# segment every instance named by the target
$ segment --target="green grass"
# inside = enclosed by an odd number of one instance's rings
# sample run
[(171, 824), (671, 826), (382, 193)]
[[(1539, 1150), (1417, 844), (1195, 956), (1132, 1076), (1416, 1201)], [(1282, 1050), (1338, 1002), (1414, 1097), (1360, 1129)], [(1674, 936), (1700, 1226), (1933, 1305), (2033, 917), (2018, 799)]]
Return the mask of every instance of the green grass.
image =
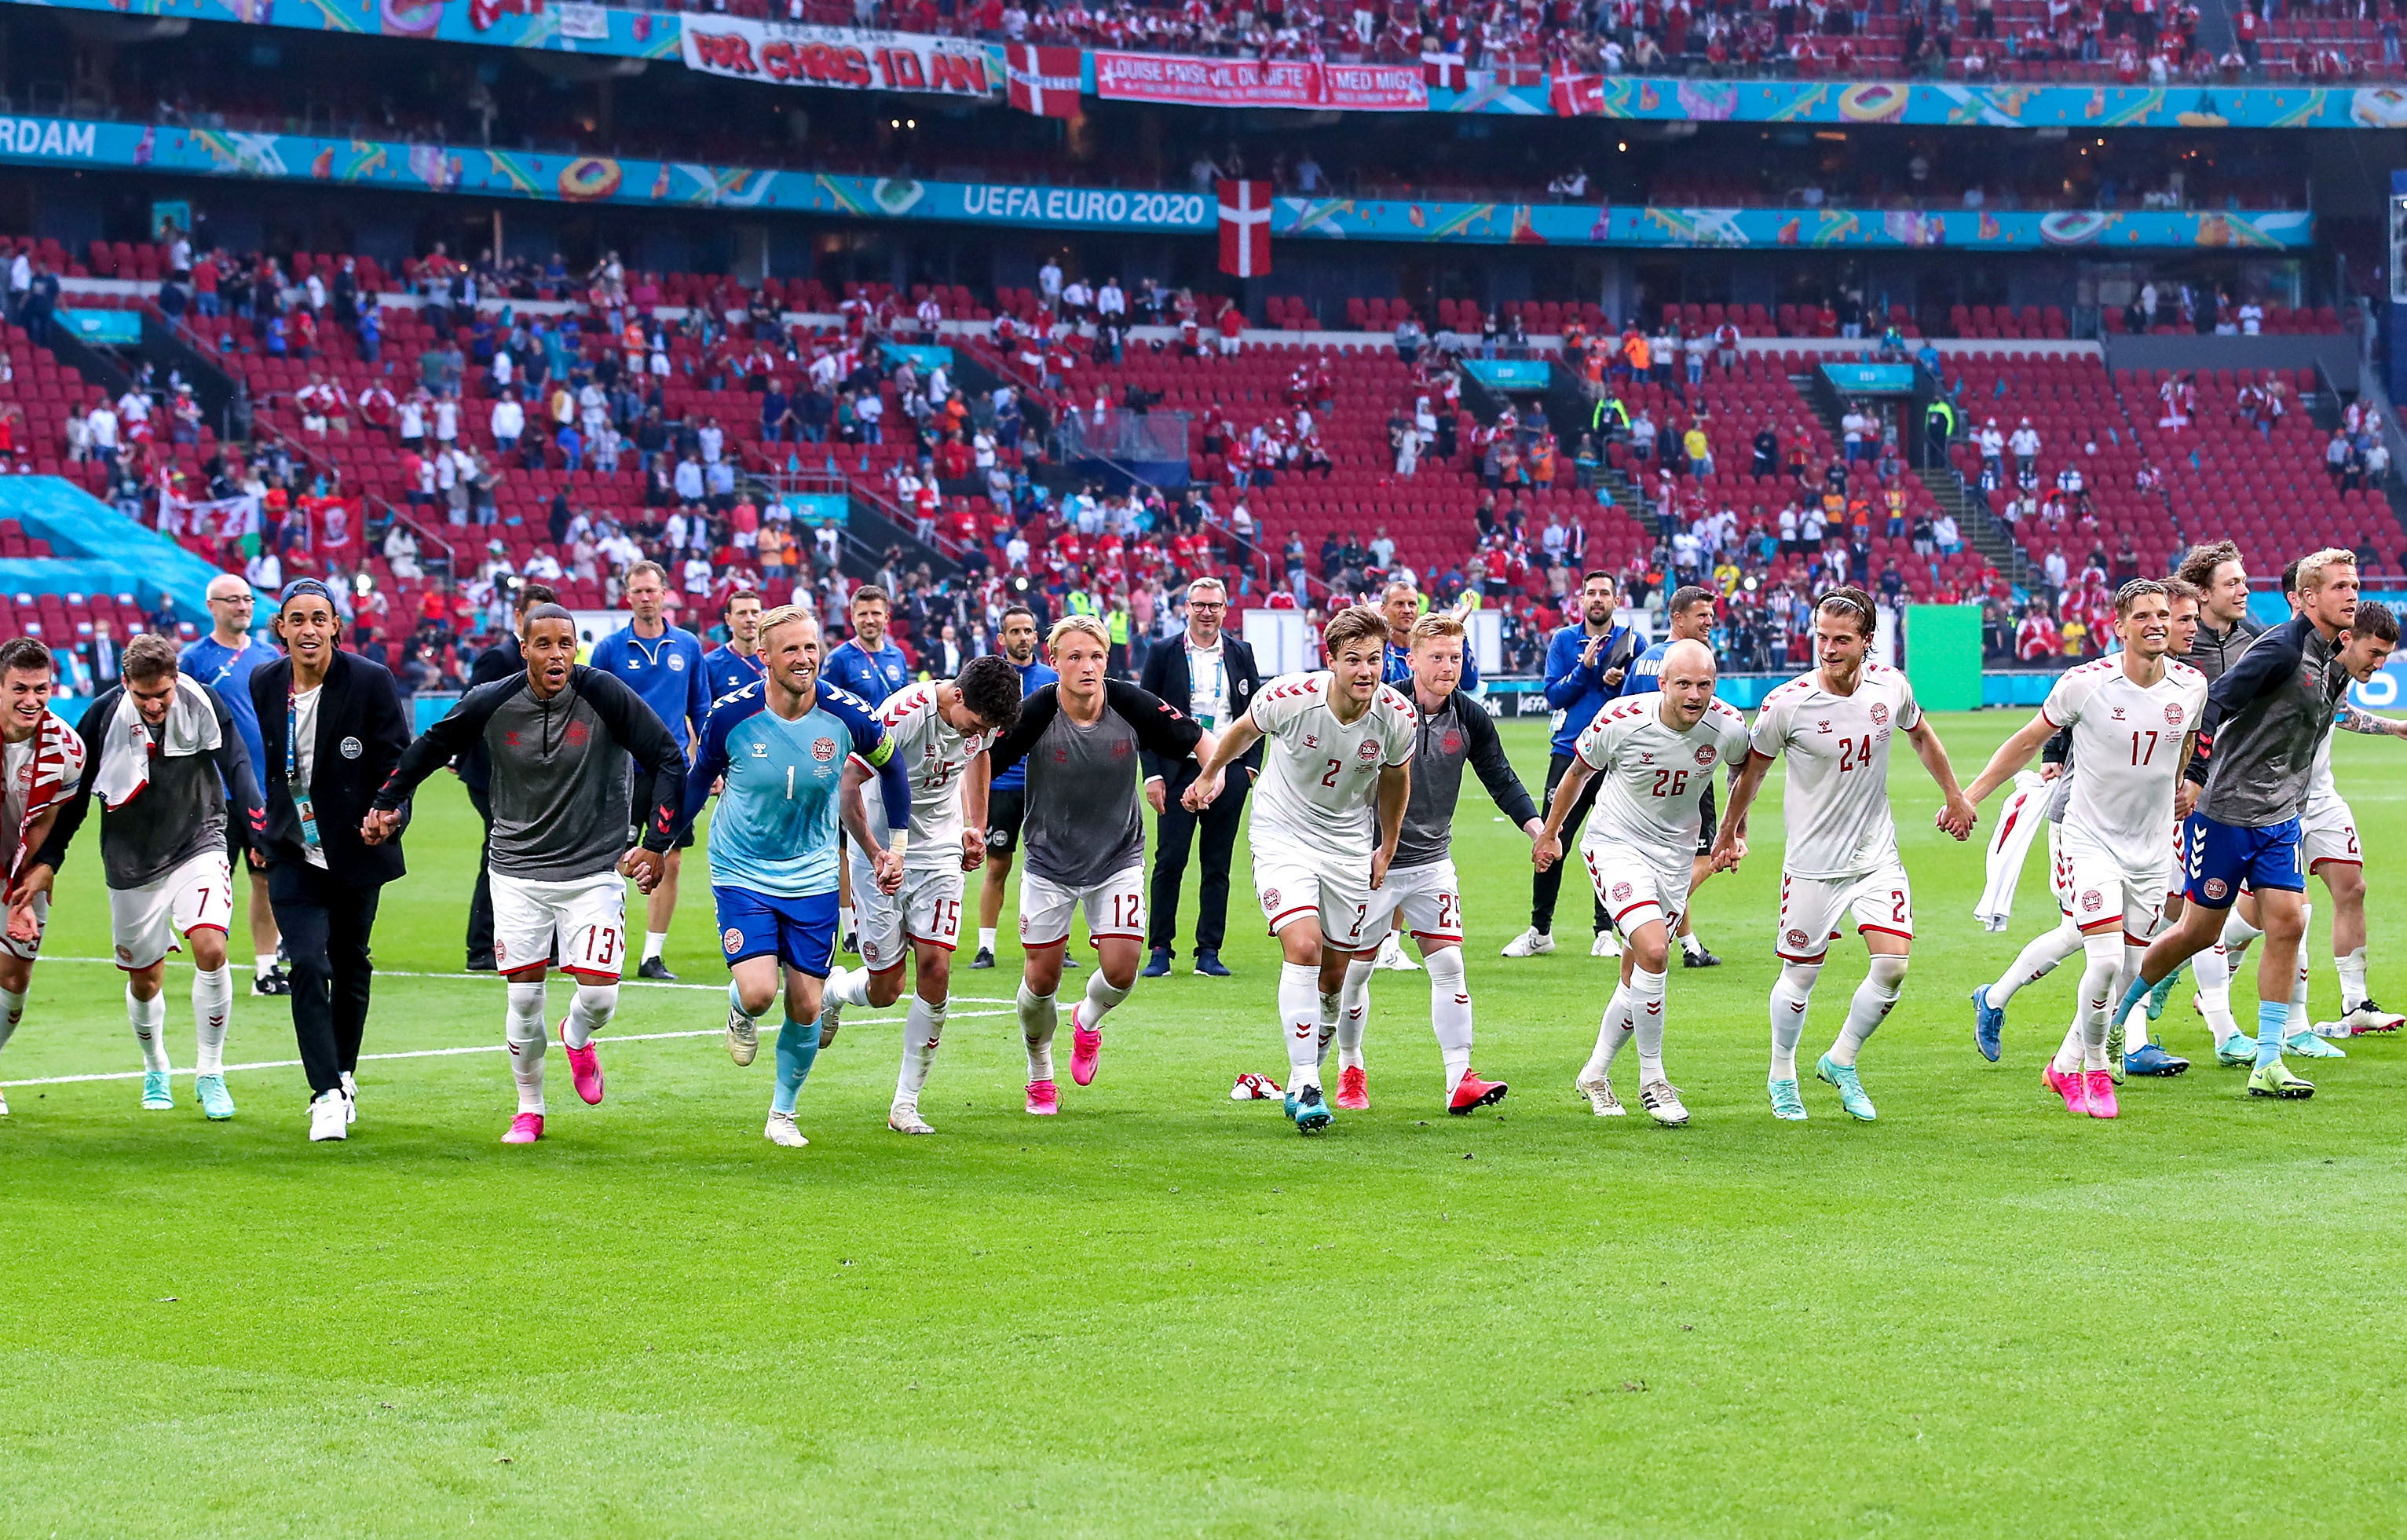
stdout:
[[(1981, 859), (1930, 830), (1936, 795), (1902, 753), (1893, 770), (1922, 937), (1904, 999), (1861, 1063), (1882, 1120), (1856, 1126), (1810, 1081), (1807, 1125), (1775, 1123), (1762, 1096), (1777, 848), (1775, 785), (1747, 869), (1703, 891), (1699, 927), (1730, 965), (1671, 978), (1668, 1063), (1695, 1117), (1688, 1131), (1591, 1119), (1569, 1091), (1610, 981), (1579, 949), (1517, 963), (1495, 951), (1526, 920), (1526, 843), (1470, 788), (1460, 830), (1483, 1073), (1515, 1084), (1500, 1116), (1446, 1119), (1420, 976), (1379, 975), (1369, 1047), (1374, 1107), (1305, 1142), (1267, 1105), (1226, 1099), (1238, 1070), (1283, 1073), (1271, 948), (1240, 895), (1227, 979), (1147, 981), (1112, 1020), (1102, 1077), (1048, 1122), (1023, 1116), (1011, 968), (969, 974), (924, 1105), (939, 1136), (907, 1141), (884, 1131), (900, 1019), (856, 1014), (804, 1093), (805, 1152), (762, 1142), (771, 1058), (737, 1071), (712, 1036), (609, 1045), (610, 1101), (585, 1108), (554, 1063), (551, 1137), (530, 1150), (497, 1144), (514, 1103), (498, 1051), (372, 1062), (349, 1143), (308, 1146), (297, 1068), (235, 1073), (238, 1119), (206, 1124), (180, 1077), (175, 1114), (140, 1114), (130, 1080), (14, 1088), (0, 1147), (0, 1534), (1555, 1534), (2396, 1533), (2407, 1488), (2387, 1440), (2407, 1363), (2391, 1297), (2407, 1246), (2398, 1129), (2407, 1044), (2360, 1039), (2302, 1105), (2249, 1101), (2181, 1003), (2164, 1034), (2201, 1068), (2126, 1088), (2119, 1124), (2070, 1119), (2036, 1078), (2069, 1011), (2073, 968), (2017, 998), (2002, 1066), (1973, 1054), (1965, 995), (2050, 916), (2036, 859), (2012, 934), (1984, 935), (1970, 919)], [(90, 849), (72, 863), (25, 1025), (1, 1062), (9, 1080), (139, 1068), (107, 967), (106, 918)], [(426, 793), (377, 940), (385, 967), (455, 970), (475, 839), (465, 803), (448, 780)], [(2407, 927), (2384, 854), (2401, 822), (2396, 744), (2343, 737), (2337, 757), (2372, 858), (2376, 995), (2407, 995)], [(392, 977), (380, 981), (370, 1053), (499, 1044), (502, 990), (491, 979)], [(715, 1029), (715, 993), (629, 987), (615, 1033)], [(283, 1004), (242, 997), (230, 1058), (292, 1058)], [(671, 953), (691, 982), (720, 977), (697, 869)], [(1803, 1048), (1826, 1046), (1863, 962), (1834, 948)], [(2020, 716), (1942, 720), (1964, 778)], [(1534, 724), (1507, 734), (1533, 785), (1545, 760)], [(2338, 1010), (2318, 917), (2316, 1014)], [(191, 1048), (180, 971), (169, 1020), (180, 1063)]]

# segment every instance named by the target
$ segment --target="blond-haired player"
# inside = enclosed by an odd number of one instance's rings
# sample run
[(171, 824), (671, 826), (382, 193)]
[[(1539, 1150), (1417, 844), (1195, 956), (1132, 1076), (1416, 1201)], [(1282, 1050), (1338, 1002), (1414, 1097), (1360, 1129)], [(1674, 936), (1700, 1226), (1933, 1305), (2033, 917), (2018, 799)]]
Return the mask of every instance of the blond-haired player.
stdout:
[(1767, 697), (1752, 729), (1750, 753), (1731, 792), (1713, 850), (1716, 862), (1739, 857), (1745, 819), (1773, 760), (1788, 761), (1784, 801), (1787, 835), (1775, 948), (1784, 967), (1770, 1000), (1772, 1051), (1768, 1092), (1775, 1118), (1804, 1120), (1794, 1055), (1829, 943), (1850, 917), (1868, 948), (1869, 968), (1834, 1043), (1817, 1062), (1817, 1077), (1837, 1088), (1845, 1112), (1863, 1121), (1877, 1116), (1854, 1067), (1861, 1046), (1895, 1005), (1906, 974), (1913, 935), (1911, 889), (1899, 854), (1887, 788), (1888, 751), (1894, 734), (1904, 733), (1944, 798), (1943, 826), (1959, 841), (1968, 835), (1976, 815), (1959, 789), (1942, 742), (1923, 718), (1903, 673), (1868, 658), (1878, 619), (1873, 600), (1862, 590), (1844, 586), (1823, 594), (1813, 614), (1818, 668), (1777, 688)]
[(1056, 999), (1074, 913), (1082, 909), (1099, 963), (1074, 1012), (1073, 1081), (1090, 1085), (1098, 1069), (1102, 1021), (1133, 989), (1145, 934), (1141, 752), (1172, 762), (1214, 752), (1214, 736), (1186, 713), (1134, 685), (1105, 677), (1112, 641), (1104, 620), (1074, 614), (1053, 624), (1047, 645), (1061, 678), (1025, 697), (1017, 725), (988, 750), (992, 775), (1027, 761), (1019, 929), (1026, 963), (1017, 1003), (1029, 1064), (1026, 1111), (1047, 1117), (1059, 1110), (1050, 1048), (1059, 1025)]
[[(1608, 1075), (1621, 1045), (1635, 1037), (1640, 1060), (1640, 1096), (1648, 1115), (1666, 1126), (1685, 1125), (1689, 1116), (1664, 1071), (1662, 1056), (1670, 938), (1688, 903), (1702, 818), (1702, 802), (1719, 767), (1747, 759), (1748, 731), (1741, 713), (1715, 697), (1716, 662), (1710, 648), (1697, 640), (1673, 642), (1660, 660), (1659, 691), (1623, 698), (1599, 712), (1575, 741), (1574, 762), (1563, 777), (1532, 855), (1541, 868), (1560, 857), (1560, 834), (1567, 813), (1592, 777), (1604, 777), (1581, 843), (1582, 859), (1601, 904), (1624, 938), (1619, 982), (1603, 1014), (1597, 1045), (1574, 1082), (1598, 1117), (1622, 1115)], [(1745, 852), (1743, 842), (1715, 855), (1716, 868), (1731, 864)]]
[[(1506, 1085), (1483, 1080), (1470, 1070), (1474, 1026), (1463, 955), (1460, 882), (1451, 853), (1451, 835), (1466, 763), (1475, 771), (1501, 811), (1534, 840), (1542, 825), (1533, 802), (1512, 768), (1488, 710), (1460, 688), (1464, 660), (1464, 625), (1451, 613), (1420, 615), (1410, 626), (1404, 675), (1417, 718), (1410, 792), (1396, 852), (1384, 884), (1375, 890), (1363, 940), (1384, 931), (1380, 948), (1406, 930), (1419, 945), (1429, 976), (1431, 1022), (1446, 1072), (1449, 1112), (1460, 1114), (1503, 1098)], [(1334, 1105), (1343, 1110), (1368, 1110), (1367, 1072), (1360, 1053), (1374, 959), (1362, 950), (1347, 965), (1340, 1012), (1333, 1025), (1341, 1075)]]
[(1377, 608), (1360, 604), (1336, 612), (1323, 629), (1330, 668), (1270, 681), (1222, 736), (1185, 797), (1198, 811), (1217, 795), (1225, 767), (1259, 740), (1269, 744), (1249, 835), (1258, 900), (1284, 955), (1277, 1003), (1290, 1066), (1286, 1109), (1300, 1133), (1317, 1134), (1333, 1116), (1320, 1083), (1320, 1062), (1334, 1034), (1347, 966), (1358, 952), (1375, 954), (1373, 905), (1395, 855), (1410, 790), (1416, 713), (1404, 695), (1381, 682), (1389, 629)]

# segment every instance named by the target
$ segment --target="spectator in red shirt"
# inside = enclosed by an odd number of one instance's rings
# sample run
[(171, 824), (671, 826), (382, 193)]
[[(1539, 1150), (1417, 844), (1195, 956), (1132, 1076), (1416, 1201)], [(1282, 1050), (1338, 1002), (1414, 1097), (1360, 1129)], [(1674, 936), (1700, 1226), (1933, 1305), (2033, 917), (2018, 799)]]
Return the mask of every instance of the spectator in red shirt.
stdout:
[(2060, 655), (2061, 647), (2060, 634), (2043, 599), (2035, 597), (2030, 600), (2027, 613), (2017, 629), (2015, 644), (2016, 656), (2025, 663), (2034, 663)]

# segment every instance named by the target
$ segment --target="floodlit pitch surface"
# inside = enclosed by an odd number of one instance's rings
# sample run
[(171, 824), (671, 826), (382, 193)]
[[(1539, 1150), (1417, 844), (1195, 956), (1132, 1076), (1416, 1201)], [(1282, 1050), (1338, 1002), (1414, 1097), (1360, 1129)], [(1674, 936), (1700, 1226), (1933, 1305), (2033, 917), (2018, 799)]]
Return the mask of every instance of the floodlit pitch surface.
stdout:
[[(1273, 961), (1239, 870), (1228, 978), (1147, 980), (1110, 1022), (1101, 1076), (1047, 1121), (1024, 1116), (1011, 969), (964, 971), (925, 1106), (935, 1138), (887, 1133), (900, 1015), (856, 1013), (804, 1092), (802, 1152), (762, 1140), (773, 1055), (736, 1070), (716, 1038), (724, 1011), (700, 855), (689, 868), (671, 960), (693, 988), (628, 987), (613, 1034), (701, 1034), (605, 1045), (609, 1101), (586, 1108), (554, 1062), (549, 1136), (531, 1149), (498, 1144), (513, 1106), (494, 979), (456, 977), (475, 829), (455, 782), (429, 787), (377, 938), (382, 979), (369, 1051), (480, 1050), (367, 1063), (354, 1138), (309, 1146), (297, 1068), (234, 1072), (238, 1119), (207, 1124), (179, 1073), (173, 1114), (140, 1113), (134, 1079), (12, 1086), (0, 1137), (0, 1531), (11, 1534), (684, 1534), (2151, 1533), (2387, 1532), (2407, 1498), (2387, 1436), (2406, 1361), (2393, 1299), (2402, 1262), (2407, 1042), (2359, 1039), (2304, 1105), (2251, 1101), (2213, 1059), (2185, 988), (2163, 1035), (2200, 1065), (2182, 1080), (2129, 1084), (2117, 1125), (2070, 1118), (2037, 1077), (2066, 1020), (2076, 964), (2015, 1001), (2001, 1066), (1976, 1057), (1965, 995), (2050, 916), (2035, 855), (2011, 935), (1984, 935), (1969, 917), (1981, 861), (1930, 830), (1936, 797), (1901, 743), (1891, 769), (1921, 933), (1903, 1003), (1861, 1061), (1881, 1121), (1856, 1125), (1809, 1079), (1807, 1125), (1775, 1123), (1763, 1096), (1779, 788), (1769, 788), (1751, 863), (1702, 895), (1700, 927), (1728, 965), (1671, 977), (1668, 1062), (1695, 1122), (1669, 1132), (1638, 1116), (1631, 1058), (1618, 1071), (1632, 1117), (1597, 1120), (1572, 1091), (1613, 966), (1586, 957), (1585, 895), (1564, 904), (1556, 956), (1508, 963), (1496, 949), (1527, 920), (1526, 846), (1469, 783), (1460, 832), (1483, 1074), (1513, 1083), (1501, 1116), (1446, 1117), (1422, 975), (1378, 975), (1368, 1046), (1373, 1108), (1301, 1140), (1270, 1105), (1228, 1100), (1238, 1071), (1281, 1074)], [(110, 965), (49, 961), (0, 1079), (137, 1070)], [(2403, 747), (2343, 737), (2337, 764), (2373, 855), (2374, 992), (2407, 1003)], [(50, 940), (55, 959), (107, 956), (95, 850), (74, 860)], [(293, 1058), (284, 1004), (238, 998), (229, 1062)], [(1801, 1062), (1828, 1044), (1863, 962), (1844, 945), (1821, 982)], [(1937, 719), (1965, 779), (2021, 714)], [(170, 975), (171, 1041), (189, 1065), (188, 970)], [(1534, 788), (1545, 749), (1535, 723), (1506, 739)], [(2316, 1013), (2338, 1011), (2318, 914)]]

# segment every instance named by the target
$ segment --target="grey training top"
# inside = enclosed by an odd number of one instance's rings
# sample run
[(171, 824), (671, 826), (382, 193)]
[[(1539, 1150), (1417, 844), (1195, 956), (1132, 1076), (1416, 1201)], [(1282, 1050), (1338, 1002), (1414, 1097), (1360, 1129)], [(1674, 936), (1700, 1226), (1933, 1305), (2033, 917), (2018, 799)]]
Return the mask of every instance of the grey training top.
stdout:
[(1105, 708), (1093, 724), (1082, 726), (1060, 707), (1060, 685), (1047, 685), (1026, 698), (1018, 726), (989, 751), (993, 775), (1027, 759), (1022, 843), (1028, 870), (1060, 887), (1075, 890), (1095, 886), (1143, 859), (1143, 824), (1138, 794), (1141, 750), (1173, 762), (1188, 757), (1203, 733), (1193, 719), (1148, 692), (1119, 680), (1105, 680)]
[(2178, 659), (2201, 672), (2211, 684), (2221, 677), (2267, 628), (2252, 617), (2243, 614), (2228, 631), (2218, 632), (2201, 620), (2198, 627), (2189, 651)]
[(2188, 777), (2204, 785), (2196, 810), (2215, 822), (2236, 827), (2267, 828), (2299, 817), (2305, 806), (2316, 756), (2350, 681), (2335, 657), (2335, 646), (2301, 615), (2261, 634), (2211, 687)]
[[(170, 758), (157, 752), (162, 728), (146, 725), (152, 747), (148, 783), (122, 806), (102, 813), (101, 850), (106, 885), (113, 891), (132, 891), (165, 877), (197, 855), (227, 849), (228, 790), (232, 789), (247, 831), (261, 808), (260, 796), (244, 743), (221, 697), (194, 679), (214, 711), (221, 744), (215, 751)], [(36, 861), (57, 871), (73, 835), (88, 813), (102, 763), (102, 738), (113, 720), (124, 692), (121, 684), (100, 694), (84, 711), (78, 729), (86, 752), (83, 779), (78, 794), (64, 804)]]
[(685, 758), (665, 725), (631, 688), (610, 674), (581, 665), (571, 669), (568, 683), (548, 700), (536, 697), (525, 674), (477, 687), (408, 748), (374, 806), (397, 808), (421, 780), (481, 741), (490, 755), (491, 823), (489, 870), (525, 880), (572, 881), (609, 872), (630, 846), (630, 806), (646, 809), (643, 844), (655, 850), (670, 848), (681, 827)]
[(1494, 722), (1476, 698), (1458, 690), (1434, 710), (1423, 709), (1417, 694), (1413, 697), (1417, 720), (1409, 796), (1392, 867), (1399, 870), (1434, 863), (1449, 856), (1452, 825), (1458, 806), (1465, 762), (1475, 769), (1495, 803), (1517, 826), (1538, 815), (1534, 804), (1505, 757)]

